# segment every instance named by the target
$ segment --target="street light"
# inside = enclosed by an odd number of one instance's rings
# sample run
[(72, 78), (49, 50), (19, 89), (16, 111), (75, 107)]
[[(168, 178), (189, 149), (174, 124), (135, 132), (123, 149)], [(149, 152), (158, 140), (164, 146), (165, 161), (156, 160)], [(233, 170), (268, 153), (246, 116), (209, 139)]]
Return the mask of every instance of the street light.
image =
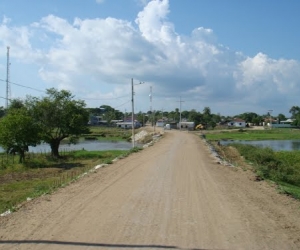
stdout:
[(139, 85), (145, 82), (141, 82), (138, 84), (133, 84), (133, 78), (131, 78), (131, 86), (132, 98), (131, 102), (132, 100), (132, 146), (134, 149), (135, 145), (135, 131), (134, 116), (134, 85)]

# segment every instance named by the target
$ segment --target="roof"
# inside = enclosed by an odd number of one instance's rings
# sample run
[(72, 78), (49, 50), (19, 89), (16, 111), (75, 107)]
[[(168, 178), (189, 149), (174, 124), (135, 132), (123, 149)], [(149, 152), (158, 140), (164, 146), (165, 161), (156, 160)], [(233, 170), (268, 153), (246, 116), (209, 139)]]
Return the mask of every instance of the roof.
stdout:
[(245, 120), (238, 118), (233, 118), (235, 119), (229, 122), (245, 122)]

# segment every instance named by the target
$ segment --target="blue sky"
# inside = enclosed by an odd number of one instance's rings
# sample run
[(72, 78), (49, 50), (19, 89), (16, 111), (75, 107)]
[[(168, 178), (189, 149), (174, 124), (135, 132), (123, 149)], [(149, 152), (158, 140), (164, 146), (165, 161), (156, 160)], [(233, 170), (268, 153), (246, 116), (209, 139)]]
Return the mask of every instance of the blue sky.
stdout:
[[(171, 111), (179, 107), (179, 100), (182, 99), (182, 110), (196, 109), (201, 112), (204, 107), (210, 107), (212, 112), (224, 115), (235, 115), (246, 112), (254, 112), (265, 115), (271, 109), (274, 115), (281, 113), (289, 115), (288, 110), (295, 105), (300, 106), (299, 100), (300, 86), (300, 34), (297, 29), (300, 22), (300, 1), (266, 0), (203, 0), (199, 1), (191, 0), (68, 0), (63, 1), (59, 0), (0, 0), (0, 70), (1, 98), (6, 96), (6, 60), (7, 46), (10, 46), (10, 68), (11, 98), (23, 98), (27, 95), (42, 96), (47, 88), (69, 89), (77, 98), (85, 100), (88, 107), (98, 107), (103, 104), (109, 105), (122, 111), (131, 111), (131, 77), (136, 85), (141, 81), (146, 82), (135, 87), (135, 111), (146, 111), (150, 109)], [(149, 97), (150, 85), (153, 91), (152, 104)], [(0, 106), (5, 106), (5, 99), (0, 98)]]

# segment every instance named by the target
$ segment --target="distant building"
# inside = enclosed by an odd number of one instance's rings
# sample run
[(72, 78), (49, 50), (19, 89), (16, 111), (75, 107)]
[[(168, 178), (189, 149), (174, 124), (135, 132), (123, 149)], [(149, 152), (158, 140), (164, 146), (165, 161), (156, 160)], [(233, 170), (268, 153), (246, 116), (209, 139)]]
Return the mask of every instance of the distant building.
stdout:
[[(128, 129), (132, 129), (132, 122), (124, 121), (126, 122), (117, 122), (116, 125), (118, 128)], [(140, 128), (141, 126), (140, 122), (136, 121), (134, 121), (134, 128)]]
[(162, 119), (158, 119), (160, 120), (157, 120), (156, 125), (156, 127), (164, 127), (166, 122)]
[(195, 128), (195, 123), (193, 122), (182, 121), (181, 123), (180, 121), (177, 125), (178, 130), (179, 129), (186, 130), (194, 130)]
[(227, 123), (228, 126), (231, 127), (246, 127), (246, 122), (243, 120), (239, 118), (235, 118), (235, 119)]
[(274, 124), (273, 122), (272, 127), (273, 128), (291, 128), (296, 127), (298, 126), (293, 126), (292, 124), (295, 119), (288, 119), (284, 121), (280, 121), (280, 124)]

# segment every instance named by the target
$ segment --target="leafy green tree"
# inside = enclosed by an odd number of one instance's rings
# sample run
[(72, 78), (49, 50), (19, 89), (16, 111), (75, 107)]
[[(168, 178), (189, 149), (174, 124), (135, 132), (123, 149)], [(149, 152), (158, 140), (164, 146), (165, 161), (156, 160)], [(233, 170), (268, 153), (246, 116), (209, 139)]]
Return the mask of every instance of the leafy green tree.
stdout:
[(189, 115), (189, 111), (184, 110), (184, 112), (183, 110), (181, 114), (182, 118), (183, 119), (188, 119)]
[(39, 134), (40, 130), (38, 125), (33, 118), (33, 117), (28, 114), (25, 108), (20, 108), (16, 109), (11, 109), (5, 117), (0, 120), (0, 145), (5, 149), (7, 153), (18, 153), (19, 157), (19, 161), (20, 163), (24, 162), (25, 158), (25, 153), (28, 149), (29, 146), (35, 146), (40, 143), (41, 139)]
[(195, 125), (196, 125), (200, 124), (203, 119), (202, 115), (199, 111), (198, 113), (195, 109), (192, 109), (189, 113), (189, 115), (188, 120), (195, 123)]
[(0, 108), (0, 118), (4, 116), (6, 111), (2, 105)]
[(212, 116), (211, 111), (209, 107), (205, 107), (203, 110), (203, 115), (202, 113), (203, 117), (203, 123), (205, 124), (209, 124), (211, 122), (212, 118)]
[(216, 127), (217, 123), (215, 121), (211, 120), (208, 125), (210, 127), (214, 129)]
[(31, 114), (38, 123), (41, 129), (41, 136), (42, 140), (50, 145), (52, 156), (59, 157), (59, 149), (60, 143), (64, 138), (69, 138), (70, 143), (75, 143), (78, 136), (83, 133), (87, 133), (89, 131), (87, 126), (89, 118), (89, 113), (85, 107), (84, 101), (79, 100), (75, 100), (70, 91), (63, 90), (59, 91), (53, 88), (47, 90), (47, 96), (40, 99), (34, 97), (26, 102), (31, 108)]
[(285, 121), (286, 119), (285, 115), (280, 113), (278, 116), (278, 120), (281, 121)]
[(17, 109), (24, 108), (25, 106), (25, 104), (23, 100), (19, 99), (12, 99), (10, 102), (9, 107), (7, 107), (11, 110), (12, 109)]
[(289, 111), (290, 114), (291, 112), (292, 116), (292, 117), (290, 118), (295, 119), (292, 124), (292, 125), (296, 126), (300, 126), (300, 107), (298, 106), (293, 106)]
[(298, 106), (292, 106), (290, 110), (289, 109), (289, 113), (291, 113), (292, 115), (291, 119), (292, 117), (293, 119), (297, 117), (296, 116), (299, 114), (300, 110), (300, 107)]
[(108, 124), (111, 124), (111, 121), (116, 119), (116, 116), (114, 111), (113, 110), (109, 110), (108, 112), (107, 110), (103, 116), (103, 119), (107, 121)]

